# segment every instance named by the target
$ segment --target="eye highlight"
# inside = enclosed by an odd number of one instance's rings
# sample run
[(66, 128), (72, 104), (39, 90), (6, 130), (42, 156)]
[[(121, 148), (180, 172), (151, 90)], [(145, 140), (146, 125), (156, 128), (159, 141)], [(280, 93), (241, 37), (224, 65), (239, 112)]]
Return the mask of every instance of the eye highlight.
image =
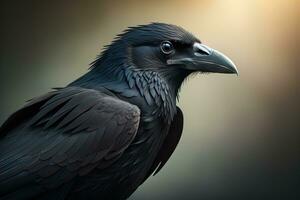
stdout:
[(172, 53), (174, 50), (173, 44), (169, 41), (163, 41), (160, 46), (161, 50), (164, 54), (168, 54), (167, 55)]

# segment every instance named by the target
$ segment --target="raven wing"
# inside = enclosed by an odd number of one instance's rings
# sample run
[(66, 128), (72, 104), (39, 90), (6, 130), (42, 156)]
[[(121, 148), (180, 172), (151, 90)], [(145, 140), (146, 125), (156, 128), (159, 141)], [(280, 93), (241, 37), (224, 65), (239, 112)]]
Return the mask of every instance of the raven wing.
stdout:
[(138, 129), (140, 117), (140, 110), (135, 106), (116, 98), (113, 94), (106, 90), (100, 91), (75, 87), (67, 87), (53, 92), (39, 98), (33, 100), (26, 106), (11, 116), (3, 125), (0, 130), (0, 198), (9, 199), (23, 199), (35, 197), (42, 194), (46, 191), (56, 188), (57, 195), (53, 192), (54, 199), (58, 199), (58, 195), (62, 196), (70, 186), (70, 181), (77, 176), (83, 176), (87, 174), (95, 168), (102, 168), (107, 167), (119, 158), (119, 157), (134, 139)]
[(149, 171), (148, 175), (145, 177), (147, 178), (152, 174), (154, 175), (158, 173), (166, 163), (169, 159), (174, 151), (181, 137), (183, 128), (183, 115), (181, 109), (177, 106), (177, 111), (174, 117), (169, 130), (168, 134), (165, 139), (158, 153), (152, 166)]

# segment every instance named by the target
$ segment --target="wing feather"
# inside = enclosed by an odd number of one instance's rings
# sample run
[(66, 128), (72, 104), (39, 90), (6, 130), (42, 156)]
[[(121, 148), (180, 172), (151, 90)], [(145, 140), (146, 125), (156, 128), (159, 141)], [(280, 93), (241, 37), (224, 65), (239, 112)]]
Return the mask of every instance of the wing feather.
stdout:
[(182, 134), (183, 126), (183, 115), (181, 109), (177, 106), (177, 111), (175, 116), (174, 117), (169, 130), (168, 134), (163, 143), (156, 157), (154, 162), (151, 167), (145, 179), (146, 179), (152, 174), (154, 175), (158, 173), (168, 161), (178, 144)]
[[(0, 198), (6, 195), (11, 196), (13, 192), (18, 190), (22, 187), (32, 185), (32, 188), (39, 186), (43, 188), (57, 188), (72, 180), (77, 176), (84, 176), (94, 169), (108, 167), (119, 158), (135, 137), (138, 129), (140, 117), (140, 110), (135, 106), (119, 99), (104, 90), (100, 91), (75, 87), (67, 87), (53, 92), (42, 97), (33, 100), (26, 106), (11, 116), (3, 125), (0, 129), (0, 176)], [(10, 183), (9, 186), (3, 187), (9, 178)]]

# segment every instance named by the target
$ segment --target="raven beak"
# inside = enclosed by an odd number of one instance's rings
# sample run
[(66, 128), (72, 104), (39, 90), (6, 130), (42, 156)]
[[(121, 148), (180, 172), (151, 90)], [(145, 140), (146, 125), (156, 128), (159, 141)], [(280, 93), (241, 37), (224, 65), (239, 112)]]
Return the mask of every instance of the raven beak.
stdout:
[(188, 57), (173, 59), (168, 60), (167, 63), (171, 65), (179, 65), (177, 64), (184, 66), (186, 69), (194, 71), (208, 72), (217, 73), (224, 73), (237, 74), (238, 76), (238, 71), (235, 65), (227, 56), (220, 52), (200, 43), (196, 42), (193, 46), (193, 55), (189, 57)]

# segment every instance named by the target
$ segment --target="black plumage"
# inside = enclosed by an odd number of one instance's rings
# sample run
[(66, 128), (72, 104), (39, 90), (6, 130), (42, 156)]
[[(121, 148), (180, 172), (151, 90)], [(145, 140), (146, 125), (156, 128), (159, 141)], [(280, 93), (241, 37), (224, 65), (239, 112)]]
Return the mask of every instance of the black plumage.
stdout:
[(59, 88), (43, 96), (33, 99), (29, 103), (9, 117), (2, 126), (0, 130), (0, 199), (126, 199), (152, 174), (160, 171), (175, 149), (181, 136), (183, 125), (183, 113), (176, 105), (176, 98), (181, 85), (185, 78), (193, 72), (206, 72), (237, 73), (236, 69), (231, 61), (222, 54), (200, 43), (198, 39), (188, 32), (177, 26), (160, 23), (153, 23), (148, 25), (139, 26), (130, 28), (116, 38), (111, 45), (107, 46), (99, 58), (94, 61), (89, 72), (64, 88)]

